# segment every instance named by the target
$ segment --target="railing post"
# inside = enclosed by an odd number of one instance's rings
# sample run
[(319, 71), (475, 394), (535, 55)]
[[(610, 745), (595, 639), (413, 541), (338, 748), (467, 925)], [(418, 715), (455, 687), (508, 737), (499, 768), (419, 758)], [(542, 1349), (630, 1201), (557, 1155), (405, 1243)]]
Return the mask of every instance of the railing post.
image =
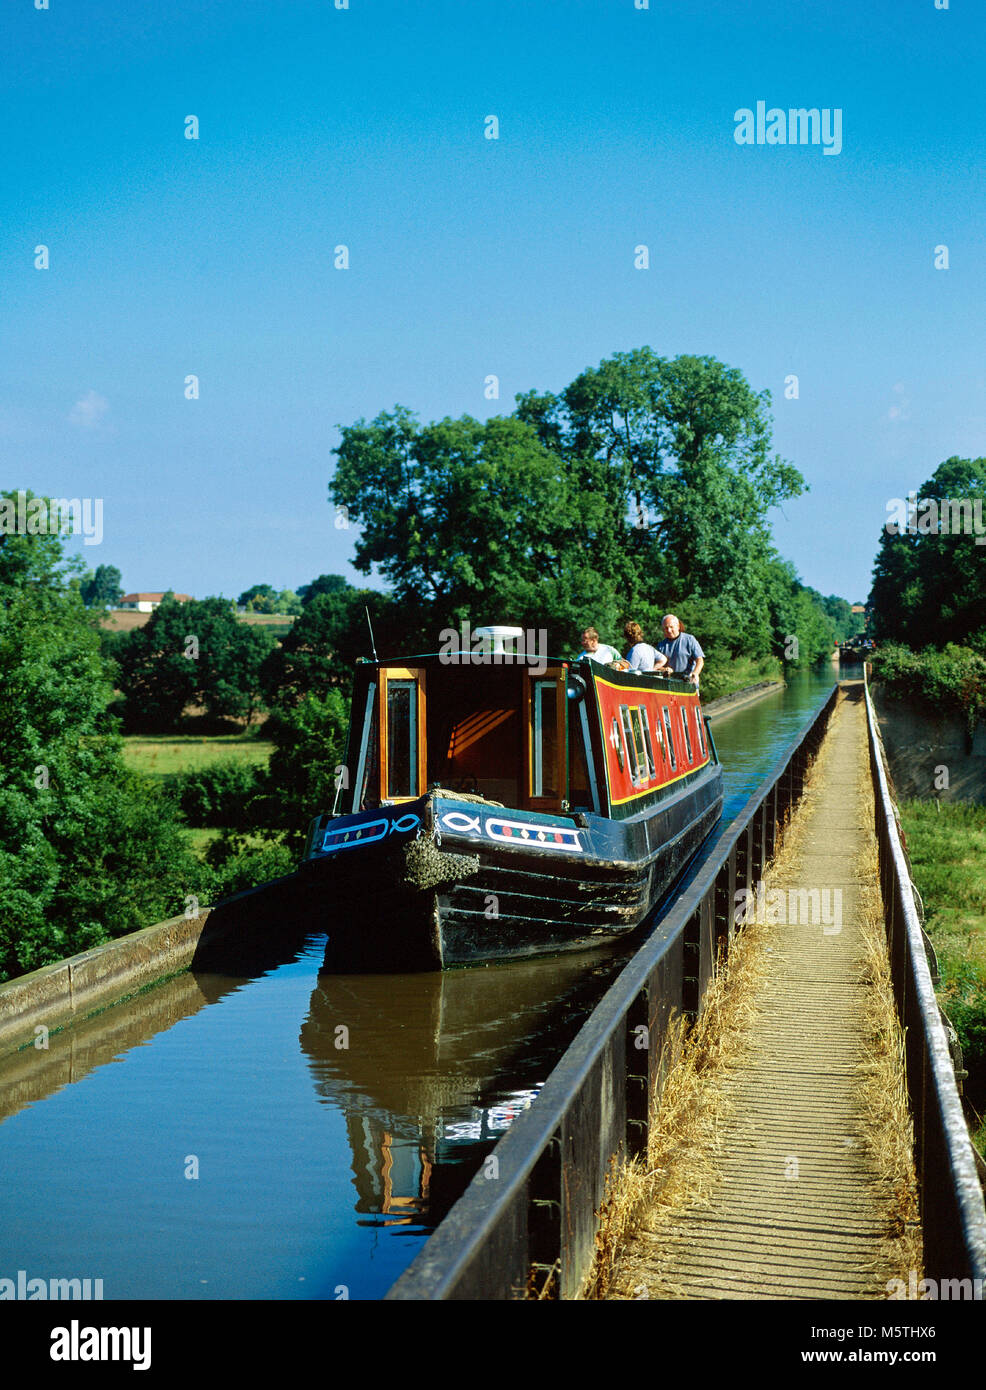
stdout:
[(562, 1148), (560, 1135), (556, 1132), (540, 1154), (529, 1179), (528, 1226), (528, 1242), (531, 1268), (546, 1290), (543, 1295), (546, 1299), (557, 1300), (561, 1294), (561, 1280)]
[(728, 953), (729, 945), (733, 932), (736, 875), (735, 868), (735, 854), (731, 851), (718, 872), (715, 883), (714, 916), (715, 954), (718, 960), (720, 953)]
[(650, 991), (646, 986), (635, 997), (626, 1014), (626, 1145), (629, 1159), (647, 1155), (649, 1137), (649, 1052), (652, 1042), (650, 1035)]

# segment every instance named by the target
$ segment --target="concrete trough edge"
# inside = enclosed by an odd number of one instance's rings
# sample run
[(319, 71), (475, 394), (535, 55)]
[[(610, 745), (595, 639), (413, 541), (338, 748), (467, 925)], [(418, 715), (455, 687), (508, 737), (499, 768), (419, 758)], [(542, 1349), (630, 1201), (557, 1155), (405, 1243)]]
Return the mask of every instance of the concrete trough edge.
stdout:
[(196, 919), (172, 918), (19, 977), (0, 986), (0, 1054), (11, 1053), (36, 1040), (35, 1028), (43, 1026), (51, 1030), (68, 1026), (166, 976), (185, 970), (191, 961), (211, 911), (201, 910)]
[[(206, 908), (200, 908), (194, 916), (175, 916), (0, 984), (0, 1057), (36, 1042), (35, 1028), (44, 1026), (50, 1031), (70, 1026), (158, 981), (188, 969), (204, 936), (211, 941), (230, 931), (239, 920), (238, 905), (248, 909), (259, 903), (261, 897), (293, 881), (294, 876), (273, 880)], [(224, 909), (210, 925), (219, 908)]]
[(720, 721), (727, 716), (785, 688), (785, 681), (768, 681), (744, 688), (703, 705), (703, 712), (706, 716)]

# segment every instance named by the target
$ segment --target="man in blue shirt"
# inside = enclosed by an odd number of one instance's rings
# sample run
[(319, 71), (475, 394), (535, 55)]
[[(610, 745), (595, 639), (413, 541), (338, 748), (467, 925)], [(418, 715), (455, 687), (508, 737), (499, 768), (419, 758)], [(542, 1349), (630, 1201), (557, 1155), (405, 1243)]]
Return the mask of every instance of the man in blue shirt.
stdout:
[(693, 635), (682, 632), (679, 620), (675, 615), (668, 614), (664, 618), (662, 624), (665, 638), (657, 644), (657, 650), (667, 658), (669, 668), (677, 675), (682, 676), (698, 687), (700, 673), (704, 666), (704, 654), (700, 645)]

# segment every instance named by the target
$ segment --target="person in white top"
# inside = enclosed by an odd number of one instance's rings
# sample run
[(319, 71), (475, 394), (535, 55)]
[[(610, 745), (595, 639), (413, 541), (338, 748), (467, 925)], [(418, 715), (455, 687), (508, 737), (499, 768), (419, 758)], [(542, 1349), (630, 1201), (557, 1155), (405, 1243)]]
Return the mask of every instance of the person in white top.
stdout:
[(587, 659), (606, 664), (620, 660), (620, 653), (614, 648), (600, 642), (599, 635), (595, 628), (590, 627), (581, 632), (582, 650), (574, 659), (578, 660)]
[(624, 628), (624, 635), (630, 646), (626, 658), (629, 669), (635, 671), (650, 672), (668, 665), (667, 658), (644, 640), (642, 628), (637, 622), (627, 622)]

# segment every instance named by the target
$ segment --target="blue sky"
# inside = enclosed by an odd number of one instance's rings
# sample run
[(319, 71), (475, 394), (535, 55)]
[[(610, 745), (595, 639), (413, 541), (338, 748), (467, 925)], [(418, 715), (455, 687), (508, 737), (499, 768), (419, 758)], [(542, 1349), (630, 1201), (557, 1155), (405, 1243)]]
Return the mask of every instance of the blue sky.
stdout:
[[(776, 542), (809, 585), (855, 600), (865, 596), (887, 501), (919, 486), (946, 457), (986, 454), (984, 147), (980, 96), (986, 9), (960, 0), (939, 11), (932, 0), (731, 0), (654, 0), (642, 11), (630, 0), (353, 0), (341, 11), (329, 0), (171, 0), (167, 3), (6, 0), (3, 78), (4, 175), (0, 187), (0, 486), (104, 499), (103, 543), (79, 549), (89, 565), (116, 564), (127, 588), (235, 595), (255, 582), (293, 588), (326, 571), (351, 578), (352, 533), (336, 529), (326, 495), (339, 427), (400, 403), (427, 418), (509, 412), (516, 391), (562, 388), (586, 367), (633, 347), (716, 356), (773, 394), (774, 446), (805, 475), (811, 491), (773, 516)], [(757, 104), (842, 110), (843, 151), (828, 157), (819, 146), (738, 146), (733, 113)], [(336, 245), (349, 246), (350, 269), (333, 268)], [(35, 246), (49, 246), (50, 269), (35, 270)], [(650, 269), (634, 269), (636, 245), (649, 246)], [(484, 398), (487, 375), (499, 376), (500, 400)], [(199, 377), (199, 400), (184, 398), (187, 375)], [(799, 376), (799, 399), (783, 397), (788, 375)], [(949, 269), (934, 269), (937, 245), (948, 246)], [(199, 140), (185, 139), (186, 116), (199, 118)], [(483, 137), (489, 114), (499, 118), (499, 140)]]

